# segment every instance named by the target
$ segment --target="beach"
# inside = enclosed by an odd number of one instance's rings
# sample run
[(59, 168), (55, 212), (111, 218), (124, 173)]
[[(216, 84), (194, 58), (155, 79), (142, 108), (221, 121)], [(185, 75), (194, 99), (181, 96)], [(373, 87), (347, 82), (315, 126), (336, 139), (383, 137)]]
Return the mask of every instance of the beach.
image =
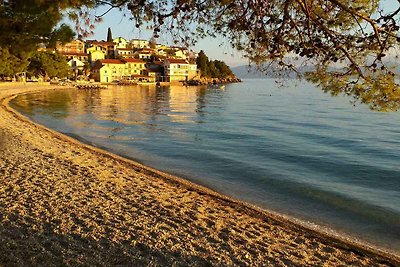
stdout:
[(51, 90), (55, 86), (43, 85), (1, 85), (0, 90), (0, 193), (0, 265), (9, 266), (53, 265), (144, 266), (177, 266), (198, 265), (234, 266), (238, 265), (261, 266), (399, 266), (400, 261), (397, 256), (309, 229), (305, 226), (294, 223), (280, 216), (237, 201), (185, 180), (158, 171), (102, 150), (81, 143), (71, 138), (31, 122), (10, 108), (7, 103), (13, 95), (40, 90)]

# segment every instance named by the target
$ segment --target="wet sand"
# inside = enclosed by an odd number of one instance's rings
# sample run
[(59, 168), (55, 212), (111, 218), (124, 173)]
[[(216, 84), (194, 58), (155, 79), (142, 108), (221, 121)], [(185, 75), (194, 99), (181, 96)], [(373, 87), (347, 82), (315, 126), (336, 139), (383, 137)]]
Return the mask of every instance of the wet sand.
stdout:
[(71, 138), (31, 122), (8, 107), (9, 97), (23, 92), (51, 89), (55, 86), (21, 85), (7, 86), (1, 85), (0, 93), (0, 266), (44, 266), (77, 265), (117, 266), (268, 266), (400, 266), (400, 259), (394, 255), (317, 232), (247, 204), (239, 202), (187, 181), (149, 168), (132, 161), (81, 143)]

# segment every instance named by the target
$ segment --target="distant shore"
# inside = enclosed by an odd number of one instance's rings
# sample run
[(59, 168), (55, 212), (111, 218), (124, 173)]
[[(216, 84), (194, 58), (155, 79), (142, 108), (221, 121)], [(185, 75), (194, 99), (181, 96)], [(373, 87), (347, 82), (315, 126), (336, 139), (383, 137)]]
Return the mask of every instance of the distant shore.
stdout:
[(30, 121), (10, 108), (7, 102), (14, 96), (19, 94), (62, 87), (44, 85), (0, 84), (0, 240), (0, 264), (5, 266), (36, 265), (56, 266), (63, 265), (97, 265), (101, 266), (152, 265), (158, 266), (183, 265), (206, 265), (295, 266), (400, 266), (400, 260), (398, 256), (312, 230), (279, 216), (229, 198), (185, 180), (158, 171), (100, 149), (92, 147)]

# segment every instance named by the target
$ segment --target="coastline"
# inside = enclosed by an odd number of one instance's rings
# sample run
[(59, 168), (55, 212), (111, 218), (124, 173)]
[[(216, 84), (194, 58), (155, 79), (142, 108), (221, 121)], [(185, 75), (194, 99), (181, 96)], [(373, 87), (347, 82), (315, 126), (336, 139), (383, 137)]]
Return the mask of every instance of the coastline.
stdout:
[(76, 140), (31, 122), (8, 106), (9, 99), (14, 95), (30, 91), (51, 89), (56, 86), (22, 86), (9, 89), (0, 88), (1, 107), (0, 112), (0, 163), (0, 175), (4, 181), (0, 187), (3, 196), (0, 200), (0, 238), (5, 241), (0, 246), (4, 252), (0, 257), (0, 263), (7, 264), (13, 263), (40, 264), (40, 260), (71, 265), (80, 264), (99, 265), (143, 263), (161, 264), (180, 263), (223, 265), (323, 265), (395, 266), (400, 264), (399, 257), (313, 230), (279, 216), (219, 194), (213, 191), (185, 180), (166, 174), (113, 154), (84, 144)]

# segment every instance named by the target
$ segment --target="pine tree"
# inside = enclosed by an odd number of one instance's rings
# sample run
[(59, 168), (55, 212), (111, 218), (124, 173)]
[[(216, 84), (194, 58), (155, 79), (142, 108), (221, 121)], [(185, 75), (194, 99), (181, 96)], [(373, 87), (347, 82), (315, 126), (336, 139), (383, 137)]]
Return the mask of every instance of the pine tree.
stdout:
[(107, 38), (107, 42), (113, 42), (112, 34), (111, 29), (109, 26), (108, 31)]

